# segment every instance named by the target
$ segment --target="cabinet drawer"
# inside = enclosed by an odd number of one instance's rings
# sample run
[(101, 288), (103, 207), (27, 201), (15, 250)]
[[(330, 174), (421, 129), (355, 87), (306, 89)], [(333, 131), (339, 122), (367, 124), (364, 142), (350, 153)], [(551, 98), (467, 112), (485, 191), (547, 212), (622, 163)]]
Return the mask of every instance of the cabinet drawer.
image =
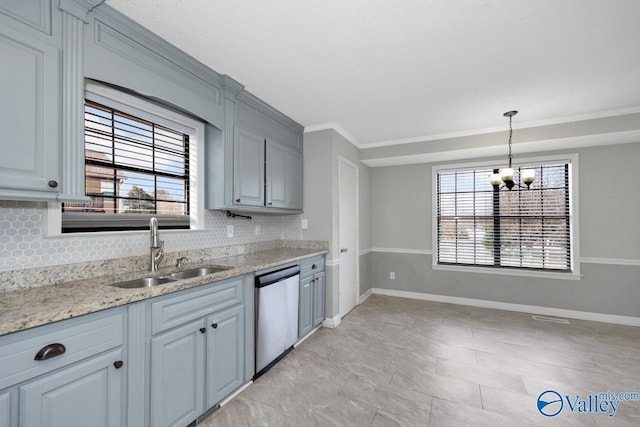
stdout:
[[(23, 381), (70, 364), (123, 344), (123, 315), (122, 310), (116, 312), (105, 312), (83, 316), (49, 325), (10, 335), (0, 338), (0, 389), (14, 385)], [(35, 360), (37, 354), (44, 348), (53, 344), (61, 344), (64, 349), (64, 353), (42, 360)]]
[(317, 273), (325, 270), (325, 261), (323, 256), (319, 256), (301, 261), (300, 265), (301, 271), (300, 275), (303, 277), (308, 275)]
[(152, 326), (152, 335), (190, 321), (201, 318), (211, 313), (243, 302), (243, 278), (239, 277), (215, 283), (209, 285), (205, 285), (205, 289), (199, 288), (195, 290), (170, 296), (151, 304)]

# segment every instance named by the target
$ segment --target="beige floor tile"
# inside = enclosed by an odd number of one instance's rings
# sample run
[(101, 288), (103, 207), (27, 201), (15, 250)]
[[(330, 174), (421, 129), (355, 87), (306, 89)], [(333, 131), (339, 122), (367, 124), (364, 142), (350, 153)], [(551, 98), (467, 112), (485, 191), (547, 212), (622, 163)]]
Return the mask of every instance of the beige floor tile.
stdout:
[(436, 373), (441, 376), (459, 379), (468, 382), (523, 394), (527, 394), (527, 390), (521, 376), (519, 375), (498, 370), (489, 369), (445, 359), (439, 359), (437, 366)]
[(427, 419), (422, 421), (410, 419), (402, 416), (379, 409), (376, 414), (371, 427), (424, 427), (429, 425), (429, 420)]
[(537, 424), (524, 422), (517, 417), (512, 416), (505, 411), (500, 413), (448, 401), (442, 399), (434, 398), (431, 413), (430, 426), (438, 427), (461, 426), (486, 427), (525, 427), (534, 426)]
[(342, 396), (347, 399), (356, 400), (366, 404), (400, 416), (422, 422), (429, 419), (431, 406), (432, 396), (412, 390), (401, 385), (397, 386), (393, 383), (381, 386), (373, 381), (354, 376), (352, 376), (347, 382), (341, 392)]
[(336, 329), (321, 328), (266, 374), (202, 423), (204, 427), (237, 426), (435, 426), (545, 426), (623, 427), (640, 426), (640, 402), (622, 402), (615, 417), (609, 418), (602, 414), (577, 414), (564, 411), (556, 417), (549, 418), (537, 413), (536, 400), (541, 391), (552, 389), (572, 395), (614, 391), (638, 391), (640, 384), (640, 328), (573, 320), (567, 326), (536, 321), (528, 314), (374, 295), (350, 312)]

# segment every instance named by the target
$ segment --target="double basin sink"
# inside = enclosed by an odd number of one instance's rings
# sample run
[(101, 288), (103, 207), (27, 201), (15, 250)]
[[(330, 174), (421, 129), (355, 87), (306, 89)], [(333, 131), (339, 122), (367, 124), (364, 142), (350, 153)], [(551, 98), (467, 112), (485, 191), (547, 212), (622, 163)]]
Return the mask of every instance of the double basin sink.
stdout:
[(115, 283), (110, 286), (121, 288), (147, 288), (180, 280), (203, 276), (227, 270), (232, 267), (209, 266), (205, 267), (175, 272), (166, 275), (147, 277), (138, 279)]

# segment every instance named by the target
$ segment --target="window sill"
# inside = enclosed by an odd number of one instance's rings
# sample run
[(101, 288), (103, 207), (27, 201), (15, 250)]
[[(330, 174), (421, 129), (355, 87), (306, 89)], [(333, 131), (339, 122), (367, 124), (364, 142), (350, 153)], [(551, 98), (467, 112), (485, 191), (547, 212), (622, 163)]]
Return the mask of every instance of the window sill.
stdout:
[[(78, 238), (82, 237), (89, 238), (115, 237), (119, 237), (141, 235), (149, 235), (149, 230), (124, 230), (120, 231), (101, 231), (89, 232), (67, 233), (63, 233), (59, 232), (55, 233), (48, 233), (43, 237), (48, 238)], [(174, 234), (185, 234), (199, 232), (206, 232), (206, 229), (164, 229), (160, 230), (161, 235)]]
[(582, 276), (579, 272), (575, 271), (566, 273), (547, 271), (532, 271), (519, 270), (508, 268), (499, 268), (453, 265), (432, 264), (433, 270), (452, 271), (470, 273), (476, 273), (513, 276), (526, 277), (531, 277), (564, 280), (581, 280)]

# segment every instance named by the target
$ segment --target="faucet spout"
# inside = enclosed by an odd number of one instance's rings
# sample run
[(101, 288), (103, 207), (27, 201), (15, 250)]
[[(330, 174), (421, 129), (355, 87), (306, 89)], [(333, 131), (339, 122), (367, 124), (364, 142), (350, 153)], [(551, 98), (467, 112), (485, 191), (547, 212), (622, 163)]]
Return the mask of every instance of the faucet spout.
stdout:
[(159, 264), (163, 257), (164, 257), (164, 253), (163, 249), (164, 245), (164, 241), (159, 239), (158, 222), (156, 218), (152, 217), (150, 220), (150, 269), (152, 273), (157, 273)]

